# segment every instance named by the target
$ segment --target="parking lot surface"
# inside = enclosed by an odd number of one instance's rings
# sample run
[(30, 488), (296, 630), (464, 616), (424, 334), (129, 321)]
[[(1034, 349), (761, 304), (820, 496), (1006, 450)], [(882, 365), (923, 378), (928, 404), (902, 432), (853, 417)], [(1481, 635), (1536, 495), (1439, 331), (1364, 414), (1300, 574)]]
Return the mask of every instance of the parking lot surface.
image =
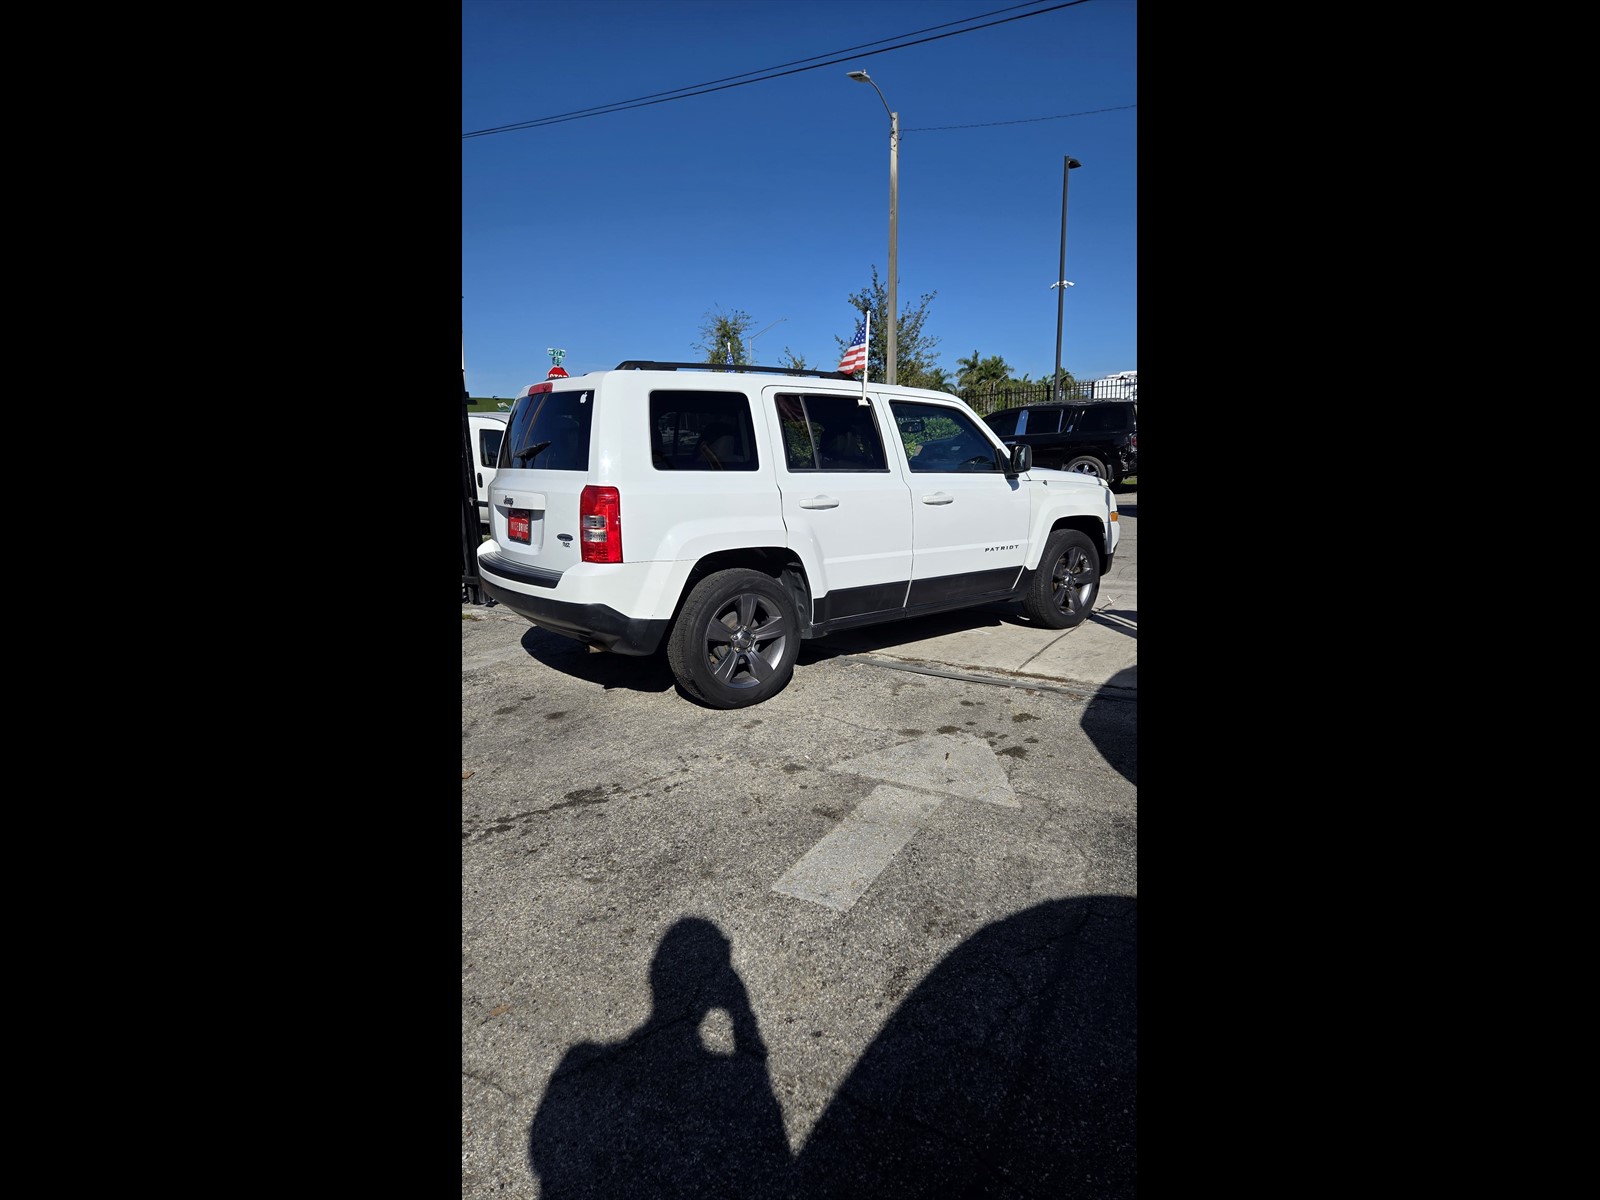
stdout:
[(463, 1196), (944, 1196), (1130, 1196), (1134, 1193), (1136, 860), (1136, 496), (1121, 494), (1123, 545), (1089, 622), (1065, 633), (1030, 627), (1017, 606), (995, 606), (806, 642), (791, 686), (753, 709), (712, 712), (684, 698), (664, 663), (600, 654), (490, 607), (463, 606), (462, 712)]

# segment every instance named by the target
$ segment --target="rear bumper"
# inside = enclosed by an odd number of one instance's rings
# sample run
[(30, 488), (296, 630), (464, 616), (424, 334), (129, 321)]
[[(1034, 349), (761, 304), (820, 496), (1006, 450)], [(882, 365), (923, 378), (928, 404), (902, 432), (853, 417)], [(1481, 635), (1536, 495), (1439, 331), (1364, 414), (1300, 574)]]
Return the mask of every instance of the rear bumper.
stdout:
[(478, 568), (482, 589), (493, 599), (537, 626), (593, 646), (624, 655), (649, 656), (658, 650), (670, 625), (670, 620), (631, 618), (607, 605), (564, 602), (518, 589), (513, 585), (516, 575), (497, 573), (494, 556), (480, 554)]

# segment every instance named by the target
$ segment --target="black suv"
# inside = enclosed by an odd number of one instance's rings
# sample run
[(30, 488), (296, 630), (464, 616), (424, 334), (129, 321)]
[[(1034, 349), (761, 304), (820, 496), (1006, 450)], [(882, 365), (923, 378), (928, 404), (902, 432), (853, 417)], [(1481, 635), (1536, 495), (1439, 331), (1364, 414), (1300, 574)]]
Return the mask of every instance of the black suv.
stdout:
[(1033, 447), (1033, 461), (1036, 466), (1094, 475), (1114, 485), (1137, 473), (1137, 401), (1068, 402), (1043, 403), (999, 410), (983, 418), (1008, 446), (1025, 445)]

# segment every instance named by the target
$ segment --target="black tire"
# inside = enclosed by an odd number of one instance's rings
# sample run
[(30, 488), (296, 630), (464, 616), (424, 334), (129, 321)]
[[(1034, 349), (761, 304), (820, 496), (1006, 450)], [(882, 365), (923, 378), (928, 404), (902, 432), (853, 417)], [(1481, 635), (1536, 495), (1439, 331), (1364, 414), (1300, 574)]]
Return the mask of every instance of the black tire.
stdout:
[(1098, 552), (1088, 536), (1076, 530), (1062, 529), (1053, 533), (1048, 540), (1038, 567), (1023, 596), (1023, 606), (1028, 616), (1039, 624), (1056, 629), (1072, 628), (1082, 623), (1092, 609), (1100, 584), (1100, 560)]
[(1093, 455), (1085, 455), (1076, 457), (1065, 463), (1063, 470), (1070, 472), (1091, 475), (1105, 480), (1109, 478), (1109, 472), (1105, 463)]
[(789, 594), (769, 576), (750, 569), (728, 569), (711, 574), (694, 586), (685, 602), (667, 643), (667, 657), (672, 671), (685, 691), (713, 708), (735, 709), (760, 703), (781, 691), (790, 682), (800, 646), (799, 615)]

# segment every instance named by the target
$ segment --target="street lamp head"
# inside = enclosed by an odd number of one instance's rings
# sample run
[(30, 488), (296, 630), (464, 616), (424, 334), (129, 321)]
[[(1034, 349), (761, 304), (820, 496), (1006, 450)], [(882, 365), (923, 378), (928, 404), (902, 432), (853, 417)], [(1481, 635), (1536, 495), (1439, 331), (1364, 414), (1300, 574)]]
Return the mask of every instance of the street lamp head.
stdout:
[(872, 82), (868, 73), (864, 71), (856, 70), (847, 73), (849, 78), (859, 82)]
[(1074, 158), (1067, 156), (1065, 161), (1068, 170), (1080, 167), (1082, 164)]

